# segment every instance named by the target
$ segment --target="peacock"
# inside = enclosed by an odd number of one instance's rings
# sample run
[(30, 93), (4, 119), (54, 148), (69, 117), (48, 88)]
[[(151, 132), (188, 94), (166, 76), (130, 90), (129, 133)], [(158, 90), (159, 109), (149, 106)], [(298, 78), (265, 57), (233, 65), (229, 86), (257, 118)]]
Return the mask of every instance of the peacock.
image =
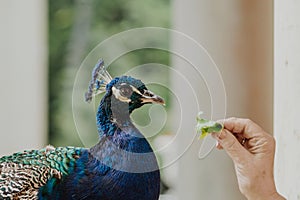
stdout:
[(90, 103), (96, 95), (105, 92), (101, 100), (96, 113), (96, 123), (99, 136), (99, 140), (97, 144), (90, 148), (72, 147), (58, 147), (48, 146), (39, 150), (28, 150), (0, 158), (0, 199), (44, 199), (83, 200), (87, 199), (114, 200), (156, 200), (159, 198), (160, 186), (160, 174), (157, 160), (152, 148), (145, 137), (134, 125), (130, 118), (130, 114), (136, 109), (146, 104), (153, 103), (164, 104), (164, 100), (160, 97), (149, 91), (143, 82), (130, 76), (123, 76), (112, 78), (104, 66), (104, 62), (101, 58), (93, 70), (88, 89), (85, 95), (85, 100)]

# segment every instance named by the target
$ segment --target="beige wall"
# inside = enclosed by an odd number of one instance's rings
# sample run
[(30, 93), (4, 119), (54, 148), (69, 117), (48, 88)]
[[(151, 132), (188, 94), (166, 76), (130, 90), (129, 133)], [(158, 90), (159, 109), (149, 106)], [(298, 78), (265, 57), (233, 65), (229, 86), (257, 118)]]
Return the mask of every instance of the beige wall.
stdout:
[(276, 181), (279, 192), (285, 195), (286, 198), (292, 200), (300, 199), (300, 128), (299, 123), (300, 103), (300, 18), (300, 1), (287, 0), (283, 1), (275, 0), (274, 3), (274, 56), (274, 112), (274, 131), (277, 142), (276, 164), (275, 171)]
[[(173, 4), (174, 15), (173, 28), (189, 35), (206, 48), (216, 63), (224, 80), (227, 97), (227, 116), (245, 117), (253, 119), (267, 130), (272, 133), (272, 112), (273, 100), (272, 96), (273, 66), (272, 48), (273, 40), (272, 35), (273, 6), (271, 0), (262, 1), (258, 0), (251, 1), (241, 0), (218, 1), (192, 0), (187, 1), (175, 0)], [(178, 162), (178, 178), (176, 189), (179, 199), (187, 199), (191, 200), (202, 199), (210, 199), (239, 200), (243, 198), (239, 192), (231, 161), (224, 152), (215, 150), (205, 160), (198, 160), (199, 142), (197, 138)], [(195, 134), (195, 115), (198, 109), (196, 103), (192, 100), (192, 96), (188, 94), (189, 88), (174, 77), (173, 82), (174, 92), (182, 98), (182, 113), (178, 110), (174, 110), (174, 116), (181, 116), (184, 122), (182, 126), (182, 133), (179, 135), (178, 149), (182, 148), (183, 144), (187, 141), (190, 134)], [(201, 110), (209, 111), (211, 107), (210, 102), (207, 98), (209, 94), (203, 80), (193, 78), (195, 72), (188, 69), (189, 64), (174, 55), (173, 62), (175, 69), (190, 77), (190, 81), (196, 90)], [(188, 52), (192, 59), (197, 59), (197, 54), (183, 42), (175, 38), (173, 42), (173, 49)], [(207, 64), (203, 59), (196, 64), (200, 71)]]
[(47, 31), (47, 1), (35, 0), (28, 0), (24, 1), (14, 0), (1, 0), (0, 3), (0, 62), (0, 91), (1, 95), (0, 106), (0, 155), (6, 154), (24, 149), (42, 147), (46, 143), (47, 90), (46, 84), (47, 80), (46, 71), (47, 73)]

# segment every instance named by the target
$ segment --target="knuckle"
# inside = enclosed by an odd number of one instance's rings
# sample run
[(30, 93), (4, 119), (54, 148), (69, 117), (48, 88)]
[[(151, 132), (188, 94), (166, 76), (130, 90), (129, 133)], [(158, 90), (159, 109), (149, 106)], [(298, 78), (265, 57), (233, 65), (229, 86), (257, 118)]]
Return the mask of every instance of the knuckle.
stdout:
[(235, 117), (231, 117), (227, 119), (229, 120), (227, 121), (237, 121), (239, 119)]
[(254, 123), (251, 119), (247, 118), (248, 119), (244, 119), (246, 125), (247, 124), (253, 124)]

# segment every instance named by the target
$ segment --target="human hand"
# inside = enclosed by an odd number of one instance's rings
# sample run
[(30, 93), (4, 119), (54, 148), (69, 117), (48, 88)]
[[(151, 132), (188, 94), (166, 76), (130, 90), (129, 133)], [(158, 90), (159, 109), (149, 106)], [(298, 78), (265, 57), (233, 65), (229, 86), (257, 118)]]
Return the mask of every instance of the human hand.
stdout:
[(225, 150), (231, 158), (233, 160), (240, 190), (249, 200), (257, 200), (262, 199), (266, 200), (285, 199), (280, 195), (278, 194), (275, 185), (273, 173), (275, 148), (275, 140), (271, 135), (267, 133), (259, 126), (250, 120), (248, 119), (231, 118), (224, 120), (224, 129), (219, 133), (213, 133), (212, 136), (218, 140), (217, 148)]

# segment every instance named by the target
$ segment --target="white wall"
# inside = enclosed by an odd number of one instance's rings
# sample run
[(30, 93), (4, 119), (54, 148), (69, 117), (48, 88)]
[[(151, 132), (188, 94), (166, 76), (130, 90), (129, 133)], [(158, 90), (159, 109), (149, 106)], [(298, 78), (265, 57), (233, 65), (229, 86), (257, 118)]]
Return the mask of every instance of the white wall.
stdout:
[(39, 148), (45, 145), (46, 140), (47, 94), (47, 74), (47, 1), (37, 0), (28, 0), (24, 1), (14, 0), (0, 0), (0, 85), (0, 155), (7, 154), (24, 149)]
[(277, 152), (275, 172), (277, 186), (279, 191), (289, 200), (300, 200), (300, 194), (300, 127), (299, 123), (300, 103), (300, 23), (300, 1), (288, 0), (284, 1), (274, 0), (275, 5), (274, 6), (275, 10), (274, 15), (274, 44), (274, 63), (275, 61), (274, 74), (274, 126), (275, 136), (277, 140)]

